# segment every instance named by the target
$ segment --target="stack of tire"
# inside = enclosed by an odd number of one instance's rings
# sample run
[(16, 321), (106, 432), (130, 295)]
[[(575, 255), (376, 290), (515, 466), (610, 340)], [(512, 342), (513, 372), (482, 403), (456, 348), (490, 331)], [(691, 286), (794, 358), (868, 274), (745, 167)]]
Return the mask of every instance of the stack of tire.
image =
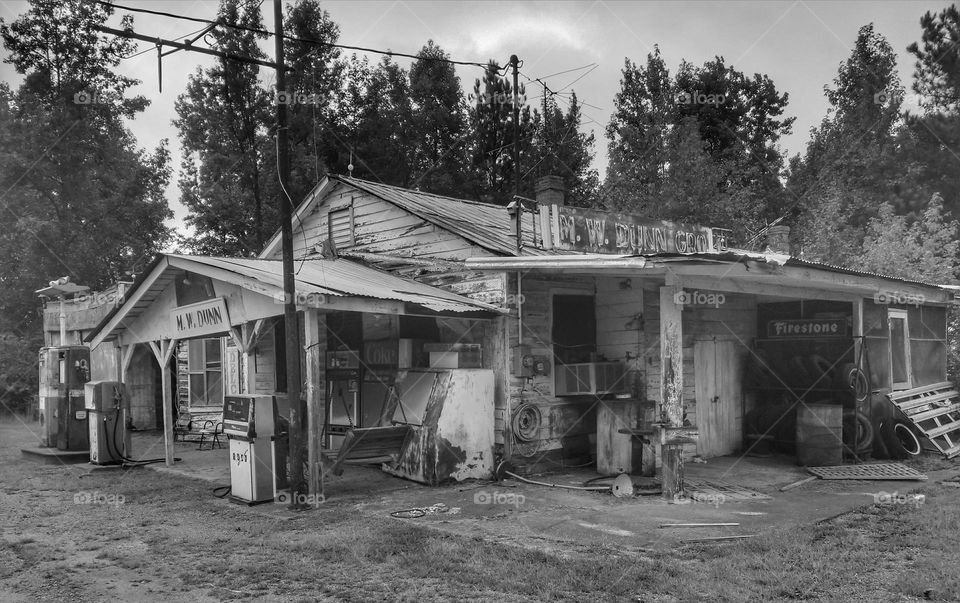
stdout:
[[(864, 372), (852, 362), (837, 366), (819, 354), (794, 355), (777, 367), (763, 350), (756, 350), (747, 369), (745, 384), (748, 388), (791, 389), (799, 395), (810, 389), (835, 389), (839, 391), (850, 391), (855, 399), (856, 410), (845, 414), (844, 421), (844, 434), (854, 434), (846, 444), (860, 457), (869, 453), (879, 459), (905, 459), (919, 454), (921, 450), (920, 442), (912, 426), (900, 418), (879, 418), (873, 421), (863, 409), (870, 407), (870, 383)], [(772, 436), (774, 447), (785, 452), (790, 452), (795, 438), (796, 421), (795, 408), (799, 401), (787, 391), (781, 400), (767, 403), (747, 413), (745, 420), (748, 434), (766, 434)], [(819, 404), (839, 404), (843, 401), (828, 398), (815, 402)]]

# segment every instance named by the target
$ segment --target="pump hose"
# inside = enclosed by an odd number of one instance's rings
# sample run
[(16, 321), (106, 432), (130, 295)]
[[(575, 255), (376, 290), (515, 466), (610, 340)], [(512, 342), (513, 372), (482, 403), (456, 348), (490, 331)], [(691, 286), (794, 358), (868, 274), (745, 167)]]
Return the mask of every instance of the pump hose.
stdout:
[[(106, 438), (108, 450), (114, 458), (118, 458), (122, 460), (121, 468), (130, 468), (152, 464), (166, 461), (166, 458), (144, 459), (138, 460), (127, 457), (125, 454), (120, 452), (120, 447), (117, 441), (117, 428), (121, 418), (121, 410), (119, 406), (116, 409), (112, 438)], [(181, 461), (181, 458), (175, 457), (173, 461)], [(113, 444), (113, 450), (109, 451), (111, 443)]]

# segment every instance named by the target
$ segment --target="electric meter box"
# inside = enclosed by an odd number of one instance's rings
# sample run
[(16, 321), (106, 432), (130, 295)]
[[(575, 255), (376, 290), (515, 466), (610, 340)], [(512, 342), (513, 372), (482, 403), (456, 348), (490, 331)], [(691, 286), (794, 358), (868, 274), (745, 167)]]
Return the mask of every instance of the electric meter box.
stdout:
[(100, 465), (121, 464), (124, 457), (130, 457), (130, 446), (129, 435), (126, 429), (127, 393), (123, 383), (114, 381), (97, 381), (85, 383), (85, 407), (88, 413), (89, 438), (91, 463)]
[(270, 395), (228, 395), (224, 397), (223, 418), (223, 429), (230, 441), (231, 501), (250, 505), (274, 501), (275, 495), (276, 452), (274, 441), (279, 423), (277, 398)]

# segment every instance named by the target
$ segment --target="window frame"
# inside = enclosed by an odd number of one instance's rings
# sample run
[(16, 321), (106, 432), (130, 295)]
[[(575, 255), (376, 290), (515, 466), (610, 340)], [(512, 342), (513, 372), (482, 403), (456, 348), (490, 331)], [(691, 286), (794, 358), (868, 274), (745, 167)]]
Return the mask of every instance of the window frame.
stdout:
[[(911, 344), (908, 310), (901, 308), (887, 308), (887, 329), (889, 353), (889, 361), (891, 390), (906, 390), (912, 388), (914, 379), (912, 367)], [(903, 356), (905, 364), (905, 381), (896, 381), (894, 369), (894, 345), (893, 320), (903, 320)]]
[[(223, 338), (217, 337), (203, 337), (187, 341), (187, 398), (189, 407), (222, 407), (226, 391), (224, 363), (225, 354)], [(209, 373), (219, 372), (220, 378), (220, 399), (212, 402), (209, 398)], [(213, 368), (207, 360), (207, 344), (212, 341), (216, 341), (219, 348), (220, 359), (217, 367)], [(195, 404), (193, 381), (194, 376), (200, 376), (203, 381), (203, 391)], [(192, 342), (199, 342), (200, 357), (195, 365)]]

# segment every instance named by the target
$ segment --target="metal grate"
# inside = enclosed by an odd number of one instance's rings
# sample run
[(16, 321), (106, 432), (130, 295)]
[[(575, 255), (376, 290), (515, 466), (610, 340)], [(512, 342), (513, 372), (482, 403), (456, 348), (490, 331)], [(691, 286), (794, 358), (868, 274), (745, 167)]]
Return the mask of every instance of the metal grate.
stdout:
[(708, 501), (757, 500), (772, 499), (768, 495), (736, 485), (718, 481), (708, 481), (686, 480), (684, 486), (687, 494), (691, 499), (699, 501)]
[(871, 464), (813, 467), (807, 467), (808, 472), (826, 480), (928, 480), (927, 476), (901, 463), (881, 463), (879, 464)]

